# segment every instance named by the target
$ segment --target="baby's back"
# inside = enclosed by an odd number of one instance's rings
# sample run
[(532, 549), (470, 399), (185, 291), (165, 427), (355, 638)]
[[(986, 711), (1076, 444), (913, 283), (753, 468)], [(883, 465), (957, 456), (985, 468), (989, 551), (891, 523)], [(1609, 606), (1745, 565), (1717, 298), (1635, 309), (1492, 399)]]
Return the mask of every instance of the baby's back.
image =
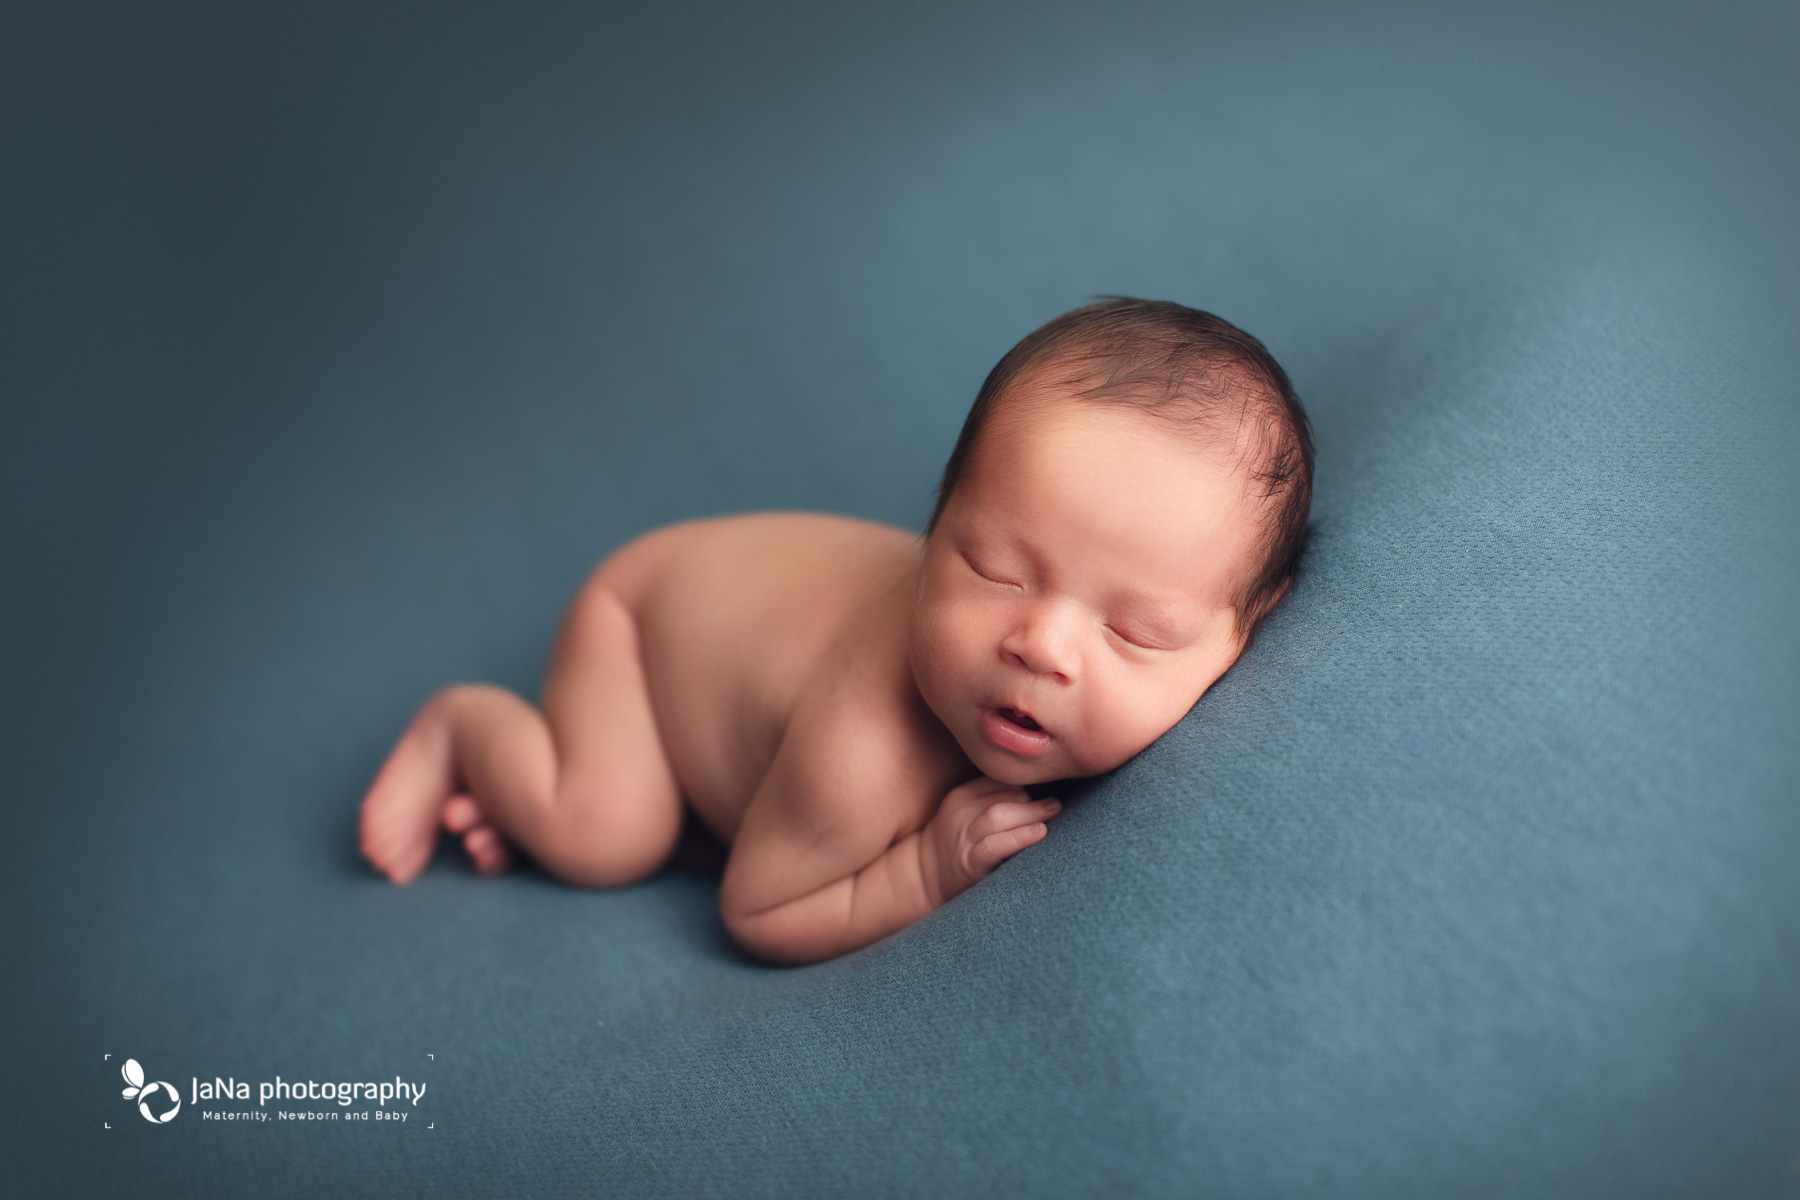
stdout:
[(616, 590), (636, 616), (649, 691), (666, 751), (688, 802), (720, 836), (730, 839), (776, 751), (800, 692), (822, 656), (850, 621), (919, 565), (920, 543), (915, 535), (891, 527), (839, 517), (804, 513), (765, 513), (690, 522), (655, 531), (621, 548), (596, 572), (595, 581)]

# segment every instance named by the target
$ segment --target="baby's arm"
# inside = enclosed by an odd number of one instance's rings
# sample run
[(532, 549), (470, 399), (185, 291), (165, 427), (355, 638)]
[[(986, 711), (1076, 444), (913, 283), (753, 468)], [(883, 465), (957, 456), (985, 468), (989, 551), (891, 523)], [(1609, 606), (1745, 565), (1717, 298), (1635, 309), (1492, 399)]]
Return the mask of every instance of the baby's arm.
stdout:
[(1061, 805), (1055, 800), (1031, 801), (1024, 792), (982, 777), (951, 789), (926, 826), (895, 840), (899, 825), (923, 789), (943, 786), (900, 760), (884, 771), (879, 760), (898, 748), (870, 744), (869, 730), (894, 727), (860, 706), (824, 703), (802, 706), (740, 826), (721, 886), (721, 911), (730, 934), (749, 952), (765, 960), (794, 964), (818, 961), (848, 952), (907, 926), (975, 883), (1006, 858), (1041, 839)]

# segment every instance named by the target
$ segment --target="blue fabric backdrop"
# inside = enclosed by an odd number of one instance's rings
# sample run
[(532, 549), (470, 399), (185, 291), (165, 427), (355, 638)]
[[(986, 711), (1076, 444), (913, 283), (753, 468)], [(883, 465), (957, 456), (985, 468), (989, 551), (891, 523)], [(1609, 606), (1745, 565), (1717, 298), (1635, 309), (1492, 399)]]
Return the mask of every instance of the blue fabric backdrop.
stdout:
[[(0, 754), (6, 767), (4, 1172), (25, 1194), (1126, 1196), (1774, 1196), (1800, 1191), (1800, 664), (1793, 461), (1800, 265), (1793, 5), (1371, 5), (98, 6), (10, 4), (0, 18)], [(1217, 311), (1261, 336), (1293, 374), (1319, 433), (1316, 535), (1301, 581), (1246, 656), (1174, 732), (1111, 777), (1074, 789), (1049, 838), (916, 927), (836, 962), (788, 971), (745, 962), (721, 934), (713, 880), (677, 871), (615, 894), (575, 892), (528, 871), (484, 882), (447, 851), (418, 885), (393, 890), (358, 865), (352, 831), (359, 792), (419, 699), (454, 678), (534, 688), (559, 609), (594, 562), (637, 531), (692, 515), (787, 506), (916, 524), (980, 377), (1017, 336), (1098, 291), (1171, 298)], [(407, 1123), (212, 1122), (192, 1096), (193, 1078), (427, 1081)], [(147, 1123), (120, 1094), (125, 1056), (183, 1093), (177, 1119)]]

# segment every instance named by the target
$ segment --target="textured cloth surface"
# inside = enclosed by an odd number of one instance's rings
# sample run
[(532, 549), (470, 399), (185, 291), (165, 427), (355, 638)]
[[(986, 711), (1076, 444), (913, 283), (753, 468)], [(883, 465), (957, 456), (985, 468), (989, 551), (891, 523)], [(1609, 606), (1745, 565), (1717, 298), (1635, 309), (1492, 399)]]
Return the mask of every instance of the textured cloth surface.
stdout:
[[(0, 19), (0, 502), (8, 1068), (0, 1155), (17, 1194), (1655, 1197), (1793, 1195), (1800, 1182), (1800, 772), (1792, 417), (1799, 318), (1794, 7), (1381, 4), (1365, 6), (669, 6), (116, 10), (9, 5)], [(448, 848), (414, 887), (387, 887), (354, 854), (359, 793), (422, 696), (456, 678), (534, 689), (558, 612), (595, 561), (642, 529), (694, 515), (792, 506), (916, 525), (981, 376), (1030, 327), (1098, 292), (1166, 297), (1216, 311), (1264, 338), (1308, 401), (1320, 443), (1315, 535), (1301, 579), (1240, 662), (1165, 739), (1108, 778), (1074, 787), (1048, 838), (915, 927), (840, 960), (790, 971), (745, 962), (722, 935), (713, 880), (676, 871), (617, 893), (578, 892), (529, 871), (481, 881)], [(212, 1123), (190, 1080), (291, 1080), (427, 1080), (429, 1091), (406, 1124)], [(126, 1055), (183, 1093), (177, 1119), (147, 1124), (119, 1094)]]

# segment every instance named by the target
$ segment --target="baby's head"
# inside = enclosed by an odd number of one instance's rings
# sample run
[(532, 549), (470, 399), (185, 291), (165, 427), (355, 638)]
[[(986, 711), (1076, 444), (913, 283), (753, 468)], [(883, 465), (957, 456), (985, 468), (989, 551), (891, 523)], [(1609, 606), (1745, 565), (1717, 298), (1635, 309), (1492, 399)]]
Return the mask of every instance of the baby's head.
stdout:
[(925, 700), (983, 774), (1016, 785), (1097, 774), (1123, 763), (1174, 725), (1233, 663), (1292, 579), (1307, 533), (1313, 454), (1307, 418), (1280, 367), (1257, 340), (1212, 315), (1171, 303), (1115, 299), (1063, 314), (1026, 337), (989, 373), (946, 467), (928, 534), (911, 635), (913, 673)]

